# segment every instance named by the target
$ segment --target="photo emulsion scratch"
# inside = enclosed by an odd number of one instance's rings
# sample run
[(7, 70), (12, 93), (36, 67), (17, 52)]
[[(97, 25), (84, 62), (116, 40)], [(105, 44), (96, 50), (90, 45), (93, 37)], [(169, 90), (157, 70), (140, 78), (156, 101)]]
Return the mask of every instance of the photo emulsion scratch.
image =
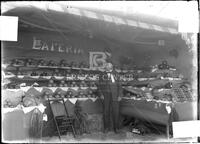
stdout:
[(198, 47), (199, 17), (197, 1), (90, 1), (24, 1), (12, 2), (1, 2), (0, 30), (2, 70), (1, 92), (2, 126), (2, 142), (14, 143), (18, 142), (35, 143), (111, 143), (159, 143), (163, 142), (170, 143), (181, 143), (192, 142), (197, 143), (200, 136), (198, 85)]

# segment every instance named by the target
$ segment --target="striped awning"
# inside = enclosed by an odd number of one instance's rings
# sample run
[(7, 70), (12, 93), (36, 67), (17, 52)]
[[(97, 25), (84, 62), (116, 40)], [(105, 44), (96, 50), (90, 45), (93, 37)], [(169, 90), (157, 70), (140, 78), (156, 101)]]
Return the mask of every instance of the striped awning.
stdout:
[(156, 31), (165, 32), (173, 34), (177, 34), (178, 32), (179, 31), (175, 28), (159, 26), (160, 25), (151, 24), (134, 20), (120, 17), (104, 14), (100, 14), (100, 13), (87, 10), (80, 9), (76, 8), (70, 8), (72, 7), (66, 8), (65, 8), (61, 5), (53, 3), (50, 3), (47, 9), (56, 11), (63, 12), (74, 15), (78, 16), (85, 17), (96, 20), (100, 20), (106, 22), (112, 23), (118, 25), (122, 25), (129, 26), (137, 28), (152, 30)]

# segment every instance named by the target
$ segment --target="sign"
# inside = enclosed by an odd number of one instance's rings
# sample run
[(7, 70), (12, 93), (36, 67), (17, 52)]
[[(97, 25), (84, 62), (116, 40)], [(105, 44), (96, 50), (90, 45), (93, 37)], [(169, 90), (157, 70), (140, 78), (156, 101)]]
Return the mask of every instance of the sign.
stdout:
[(90, 65), (90, 69), (104, 69), (105, 66), (107, 62), (106, 63), (107, 55), (103, 52), (90, 52), (89, 55), (90, 53), (89, 61)]
[(83, 50), (79, 48), (75, 48), (71, 45), (68, 45), (61, 42), (55, 41), (47, 42), (38, 38), (34, 37), (33, 38), (33, 44), (32, 49), (44, 51), (48, 51), (57, 52), (69, 54), (83, 54)]

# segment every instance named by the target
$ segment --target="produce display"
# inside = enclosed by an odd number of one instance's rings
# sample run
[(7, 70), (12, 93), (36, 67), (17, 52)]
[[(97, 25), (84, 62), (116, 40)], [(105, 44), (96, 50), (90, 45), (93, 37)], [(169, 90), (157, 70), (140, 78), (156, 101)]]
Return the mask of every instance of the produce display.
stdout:
[(72, 88), (68, 88), (68, 90), (62, 90), (61, 88), (57, 88), (57, 89), (54, 93), (46, 91), (44, 93), (44, 97), (49, 98), (96, 98), (98, 97), (96, 93), (96, 90), (88, 88), (87, 89), (83, 89), (79, 88), (76, 90), (75, 90)]
[(98, 98), (97, 91), (96, 93), (96, 88), (94, 89), (89, 88), (89, 87), (82, 89), (79, 87), (75, 88), (75, 87), (51, 87), (31, 87), (26, 90), (28, 91), (24, 91), (23, 88), (19, 89), (20, 90), (14, 89), (9, 89), (3, 90), (3, 105), (6, 109), (8, 107), (13, 108), (18, 106), (16, 105), (23, 105), (24, 107), (35, 106), (36, 106), (43, 102), (43, 100), (47, 100), (49, 98), (92, 98)]
[[(86, 73), (80, 69), (73, 69), (76, 68), (89, 68), (83, 61), (79, 64), (74, 62), (68, 63), (64, 60), (62, 60), (58, 63), (52, 60), (49, 61), (32, 59), (15, 59), (10, 62), (4, 70), (5, 71), (5, 75), (4, 79), (8, 79), (10, 82), (4, 85), (4, 91), (10, 91), (3, 94), (5, 98), (6, 97), (3, 103), (5, 107), (15, 107), (18, 105), (22, 105), (25, 107), (34, 106), (38, 105), (43, 102), (44, 99), (51, 98), (97, 98), (97, 93), (96, 79), (95, 74), (91, 74), (90, 71)], [(23, 91), (19, 98), (16, 99), (16, 91)]]
[(166, 61), (163, 61), (161, 65), (160, 63), (159, 65), (154, 67), (150, 72), (142, 72), (138, 75), (136, 79), (127, 83), (123, 88), (124, 98), (129, 98), (133, 99), (142, 100), (141, 99), (149, 101), (172, 102), (177, 102), (192, 101), (196, 100), (195, 96), (192, 95), (191, 85), (190, 84), (187, 79), (186, 79), (173, 68), (170, 68)]
[[(25, 107), (34, 106), (38, 105), (43, 102), (44, 99), (51, 98), (97, 98), (96, 92), (97, 88), (94, 75), (90, 75), (86, 77), (87, 73), (79, 69), (71, 69), (78, 67), (85, 68), (87, 67), (85, 63), (78, 64), (74, 62), (68, 64), (65, 60), (61, 60), (59, 64), (52, 60), (48, 61), (41, 60), (27, 59), (14, 59), (10, 63), (5, 70), (5, 79), (9, 79), (9, 83), (4, 86), (4, 96), (5, 98), (3, 102), (4, 107), (15, 107), (18, 105), (22, 105)], [(15, 98), (19, 91), (23, 92), (19, 97)], [(58, 66), (63, 67), (69, 66), (69, 68), (63, 68), (59, 69)]]
[(53, 60), (49, 60), (37, 59), (27, 58), (29, 59), (23, 58), (17, 58), (19, 59), (14, 59), (9, 62), (10, 65), (15, 66), (19, 66), (40, 67), (47, 66), (52, 67), (50, 66), (55, 67), (67, 67), (82, 68), (89, 68), (89, 65), (84, 62), (77, 63), (73, 61), (72, 62), (68, 62), (65, 60), (64, 59), (59, 61), (60, 62), (57, 62)]
[[(96, 83), (98, 83), (99, 73), (98, 71), (89, 71), (91, 70), (84, 71), (88, 66), (83, 61), (79, 64), (75, 62), (67, 62), (66, 60), (62, 60), (58, 63), (52, 60), (48, 61), (43, 60), (27, 59), (14, 59), (10, 63), (5, 70), (5, 79), (9, 79), (10, 83), (7, 84), (3, 87), (6, 89), (20, 89), (24, 87), (37, 87), (43, 89), (37, 94), (27, 95), (27, 93), (24, 95), (20, 102), (24, 103), (25, 106), (35, 105), (40, 102), (41, 97), (56, 98), (94, 98), (98, 97), (96, 92), (97, 88)], [(183, 76), (177, 72), (177, 70), (173, 67), (168, 65), (166, 60), (161, 63), (161, 64), (151, 67), (151, 69), (141, 70), (130, 70), (122, 71), (116, 70), (119, 76), (119, 80), (123, 86), (124, 91), (123, 96), (124, 98), (152, 100), (156, 101), (175, 102), (193, 101), (196, 98), (192, 96), (191, 86)], [(11, 106), (15, 108), (16, 104), (11, 104), (7, 101), (5, 101), (7, 107)]]

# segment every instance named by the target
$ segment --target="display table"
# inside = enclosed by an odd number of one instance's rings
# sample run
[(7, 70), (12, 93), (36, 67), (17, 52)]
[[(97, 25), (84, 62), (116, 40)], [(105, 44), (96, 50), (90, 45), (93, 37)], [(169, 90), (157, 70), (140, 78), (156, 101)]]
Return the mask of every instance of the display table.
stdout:
[(35, 106), (34, 107), (20, 108), (5, 108), (1, 111), (3, 111), (2, 127), (3, 125), (3, 139), (7, 141), (18, 140), (28, 140), (29, 138), (29, 134), (31, 123), (31, 121), (32, 115), (35, 109), (38, 108), (42, 113), (44, 110), (44, 106), (41, 110), (41, 107)]
[[(166, 107), (167, 103), (158, 102), (154, 101), (139, 100), (127, 99), (122, 99), (120, 102), (120, 114), (130, 116), (145, 120), (153, 122), (160, 124), (166, 125), (168, 123), (169, 115), (167, 112)], [(195, 120), (196, 118), (195, 108), (196, 106), (196, 102), (185, 102), (183, 103), (175, 103), (175, 106), (174, 106), (179, 118), (178, 121)]]
[[(166, 109), (166, 105), (169, 103), (160, 102), (156, 101), (138, 100), (128, 99), (122, 98), (120, 101), (120, 113), (123, 115), (131, 116), (145, 120), (151, 121), (160, 124), (164, 124), (164, 125), (168, 123), (169, 115)], [(93, 114), (102, 113), (103, 111), (103, 99), (97, 98), (99, 99), (83, 98), (77, 98), (75, 99), (65, 99), (65, 104), (67, 108), (69, 115), (73, 115), (74, 113), (74, 107), (76, 102), (79, 101), (79, 103), (83, 111), (84, 112), (88, 114)], [(195, 120), (196, 118), (195, 108), (197, 103), (195, 102), (184, 102), (182, 103), (175, 103), (175, 106), (174, 106), (179, 118), (178, 120), (181, 121), (191, 120)]]

